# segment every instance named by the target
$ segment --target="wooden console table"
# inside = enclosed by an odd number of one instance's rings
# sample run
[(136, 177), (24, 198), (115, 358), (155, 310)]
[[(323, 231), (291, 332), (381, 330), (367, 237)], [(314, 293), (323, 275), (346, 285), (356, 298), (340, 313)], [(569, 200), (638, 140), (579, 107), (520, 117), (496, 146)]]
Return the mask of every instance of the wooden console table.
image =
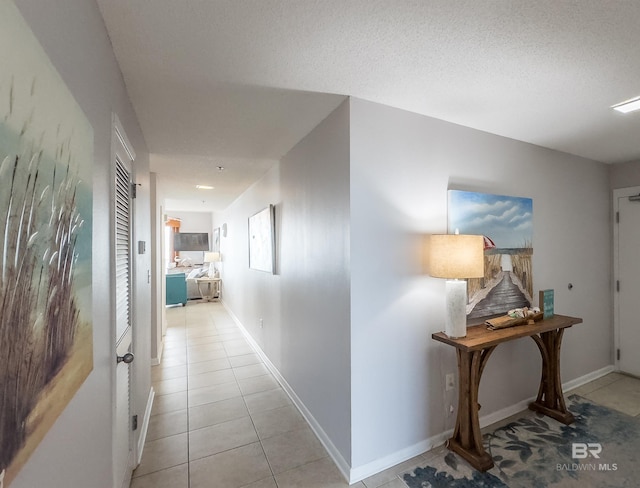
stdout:
[(530, 409), (547, 415), (567, 425), (574, 421), (573, 415), (567, 410), (564, 400), (560, 375), (560, 349), (564, 329), (583, 322), (582, 318), (557, 315), (551, 318), (539, 321), (532, 325), (523, 325), (490, 331), (484, 324), (467, 328), (467, 337), (457, 339), (451, 338), (442, 332), (431, 335), (433, 339), (456, 347), (459, 378), (458, 383), (459, 395), (456, 425), (453, 436), (447, 443), (447, 447), (465, 459), (476, 469), (483, 472), (493, 467), (494, 463), (490, 455), (484, 450), (479, 422), (478, 388), (483, 370), (490, 355), (499, 344), (524, 337), (530, 337), (536, 342), (542, 357), (542, 371), (541, 380), (536, 400), (529, 405)]

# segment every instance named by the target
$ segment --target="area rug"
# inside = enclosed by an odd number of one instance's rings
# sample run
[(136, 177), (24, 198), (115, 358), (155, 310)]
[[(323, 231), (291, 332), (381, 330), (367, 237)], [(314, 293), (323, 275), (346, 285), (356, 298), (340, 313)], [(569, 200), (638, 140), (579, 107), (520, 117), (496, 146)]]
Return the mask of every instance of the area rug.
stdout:
[(495, 465), (491, 470), (482, 473), (474, 469), (458, 455), (444, 448), (438, 449), (426, 460), (426, 465), (404, 475), (403, 480), (411, 488), (507, 488), (586, 487), (603, 488), (640, 487), (640, 420), (596, 404), (576, 395), (568, 397), (567, 406), (577, 419), (573, 424), (566, 426), (552, 419), (533, 412), (525, 412), (516, 420), (511, 420), (483, 435), (484, 449), (493, 457)]

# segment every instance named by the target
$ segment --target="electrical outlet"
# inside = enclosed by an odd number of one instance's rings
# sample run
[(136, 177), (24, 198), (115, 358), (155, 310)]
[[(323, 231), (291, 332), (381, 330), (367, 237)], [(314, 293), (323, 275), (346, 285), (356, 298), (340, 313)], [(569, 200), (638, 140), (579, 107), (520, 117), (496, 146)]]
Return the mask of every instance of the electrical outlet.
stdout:
[(263, 320), (261, 317), (259, 320), (259, 328), (262, 329), (263, 327)]
[(445, 375), (445, 382), (446, 388), (445, 386), (446, 391), (454, 390), (455, 386), (455, 377), (454, 373), (450, 373)]

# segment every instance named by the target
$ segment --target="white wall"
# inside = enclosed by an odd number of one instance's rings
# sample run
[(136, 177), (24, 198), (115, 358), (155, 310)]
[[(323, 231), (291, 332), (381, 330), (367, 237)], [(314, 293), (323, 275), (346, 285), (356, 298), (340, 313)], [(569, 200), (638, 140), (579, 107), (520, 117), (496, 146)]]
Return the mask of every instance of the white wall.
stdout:
[[(349, 317), (350, 311), (349, 270), (349, 105), (346, 101), (299, 143), (259, 182), (252, 187), (224, 212), (216, 215), (216, 227), (227, 222), (227, 237), (221, 237), (223, 300), (253, 336), (316, 420), (347, 464), (350, 459), (350, 406)], [(248, 218), (269, 204), (276, 204), (277, 273), (273, 275), (248, 269)], [(265, 325), (261, 330), (258, 325), (260, 317)]]
[[(111, 255), (111, 239), (109, 233), (111, 173), (110, 168), (112, 111), (117, 114), (137, 154), (134, 171), (139, 187), (139, 198), (135, 205), (136, 239), (149, 241), (149, 212), (148, 157), (146, 147), (114, 56), (99, 10), (93, 1), (79, 0), (60, 0), (52, 3), (39, 0), (15, 0), (17, 5), (63, 79), (90, 121), (94, 131), (93, 295), (94, 369), (12, 484), (12, 488), (112, 487), (112, 396), (111, 384), (115, 361), (114, 334), (111, 310), (110, 261), (98, 257)], [(137, 300), (135, 314), (140, 322), (135, 336), (138, 367), (134, 370), (138, 384), (133, 400), (142, 418), (150, 386), (150, 373), (144, 362), (149, 355), (149, 288), (146, 277), (149, 254), (145, 254), (136, 264), (136, 282), (134, 286)]]
[[(534, 290), (553, 288), (556, 292), (556, 312), (583, 317), (585, 323), (568, 330), (564, 337), (561, 366), (564, 382), (612, 364), (611, 343), (609, 193), (606, 165), (365, 101), (351, 99), (351, 308), (352, 468), (371, 466), (419, 448), (428, 438), (453, 427), (454, 417), (447, 415), (448, 403), (456, 400), (444, 387), (444, 373), (456, 371), (454, 348), (432, 341), (430, 335), (444, 328), (444, 281), (428, 277), (423, 271), (422, 242), (427, 234), (446, 232), (447, 189), (453, 188), (534, 198)], [(487, 364), (479, 390), (483, 416), (536, 395), (541, 361), (533, 340), (521, 340), (498, 347)], [(575, 286), (571, 292), (566, 288), (570, 281)]]

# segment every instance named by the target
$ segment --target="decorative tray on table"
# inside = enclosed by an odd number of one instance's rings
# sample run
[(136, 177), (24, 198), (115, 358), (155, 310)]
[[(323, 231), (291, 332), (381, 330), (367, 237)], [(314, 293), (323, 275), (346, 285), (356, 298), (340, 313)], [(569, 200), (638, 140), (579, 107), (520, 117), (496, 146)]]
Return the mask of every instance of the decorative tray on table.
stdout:
[(537, 307), (530, 309), (527, 308), (510, 310), (506, 315), (492, 318), (485, 321), (486, 328), (493, 330), (516, 326), (535, 323), (543, 318), (543, 314)]

